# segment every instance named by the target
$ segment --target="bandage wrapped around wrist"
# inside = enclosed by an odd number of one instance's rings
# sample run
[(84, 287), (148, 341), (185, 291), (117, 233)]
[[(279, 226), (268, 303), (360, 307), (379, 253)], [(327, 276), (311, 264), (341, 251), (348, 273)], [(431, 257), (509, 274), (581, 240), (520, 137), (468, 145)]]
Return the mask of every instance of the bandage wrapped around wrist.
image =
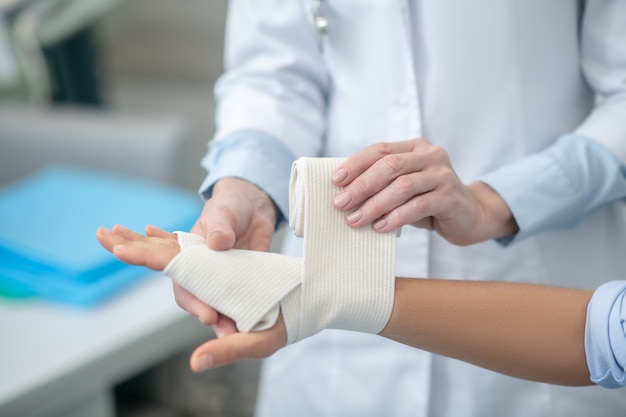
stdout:
[(333, 207), (333, 199), (339, 188), (333, 185), (330, 179), (332, 173), (342, 160), (338, 158), (302, 158), (294, 163), (290, 183), (290, 225), (296, 235), (304, 238), (303, 258), (270, 253), (242, 250), (214, 251), (208, 248), (203, 237), (177, 231), (181, 251), (165, 269), (165, 273), (205, 303), (234, 320), (240, 332), (265, 330), (273, 326), (282, 311), (289, 344), (308, 337), (326, 328), (342, 329), (378, 334), (388, 322), (393, 307), (395, 279), (394, 272), (395, 232), (379, 233), (367, 226), (357, 229), (349, 227), (344, 220), (344, 214)]

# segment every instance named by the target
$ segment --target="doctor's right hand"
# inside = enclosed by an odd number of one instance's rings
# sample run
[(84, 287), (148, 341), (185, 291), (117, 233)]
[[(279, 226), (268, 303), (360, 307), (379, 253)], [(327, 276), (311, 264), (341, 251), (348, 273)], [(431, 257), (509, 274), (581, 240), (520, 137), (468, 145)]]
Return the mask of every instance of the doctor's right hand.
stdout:
[[(209, 248), (215, 250), (242, 249), (258, 251), (269, 251), (271, 240), (273, 236), (277, 215), (275, 207), (268, 195), (254, 185), (244, 180), (227, 177), (220, 180), (215, 184), (211, 198), (206, 202), (200, 217), (190, 232), (197, 234), (207, 239)], [(179, 285), (174, 282), (174, 294), (178, 305), (207, 325), (213, 325), (216, 336), (221, 337), (237, 332), (234, 322), (230, 319), (218, 313)], [(217, 313), (217, 321), (214, 320)]]

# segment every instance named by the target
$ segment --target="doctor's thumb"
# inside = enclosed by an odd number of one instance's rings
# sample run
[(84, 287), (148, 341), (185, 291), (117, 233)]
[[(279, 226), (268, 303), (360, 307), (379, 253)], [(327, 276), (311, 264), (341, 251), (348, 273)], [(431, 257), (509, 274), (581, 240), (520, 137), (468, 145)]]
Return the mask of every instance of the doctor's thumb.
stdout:
[(224, 216), (224, 211), (213, 207), (209, 210), (205, 210), (202, 215), (191, 229), (190, 232), (203, 237), (206, 239), (208, 247), (213, 250), (225, 250), (232, 249), (236, 242), (236, 237), (232, 221), (228, 216)]
[(218, 226), (207, 232), (208, 234), (206, 238), (209, 248), (215, 250), (228, 250), (233, 248), (235, 244), (236, 240), (235, 232), (230, 228), (223, 226)]

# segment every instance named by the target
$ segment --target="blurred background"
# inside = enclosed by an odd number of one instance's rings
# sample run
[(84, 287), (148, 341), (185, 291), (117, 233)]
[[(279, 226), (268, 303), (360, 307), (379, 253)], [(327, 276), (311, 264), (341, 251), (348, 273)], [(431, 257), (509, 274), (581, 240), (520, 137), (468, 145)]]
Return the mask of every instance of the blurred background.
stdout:
[[(198, 166), (213, 132), (213, 84), (222, 71), (222, 50), (226, 0), (0, 0), (0, 185), (11, 183), (48, 162), (70, 163), (173, 185), (195, 192), (206, 173)], [(115, 414), (119, 416), (191, 416), (248, 416), (252, 414), (259, 363), (252, 361), (196, 375), (189, 370), (188, 359), (195, 344), (114, 387)]]
[[(93, 109), (110, 116), (129, 115), (139, 119), (183, 120), (187, 131), (192, 132), (189, 171), (175, 180), (189, 188), (195, 188), (204, 174), (198, 163), (206, 148), (207, 139), (211, 137), (213, 126), (212, 86), (222, 69), (222, 47), (226, 0), (182, 0), (175, 2), (163, 0), (0, 0), (0, 11), (4, 14), (0, 24), (0, 99), (5, 103), (29, 106), (44, 110), (87, 107), (86, 111), (77, 113), (77, 118)], [(47, 119), (42, 114), (41, 124)]]

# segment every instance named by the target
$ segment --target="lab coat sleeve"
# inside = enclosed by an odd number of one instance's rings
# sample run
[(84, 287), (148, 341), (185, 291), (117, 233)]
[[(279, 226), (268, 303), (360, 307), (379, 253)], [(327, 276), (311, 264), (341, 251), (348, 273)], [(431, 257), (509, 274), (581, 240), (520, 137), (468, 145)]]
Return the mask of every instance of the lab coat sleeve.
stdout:
[(587, 79), (599, 97), (599, 103), (583, 123), (576, 129), (576, 133), (586, 136), (596, 141), (604, 146), (617, 156), (622, 162), (626, 164), (626, 2), (622, 0), (591, 0), (586, 2), (582, 23), (581, 56), (582, 69)]
[(497, 240), (499, 244), (507, 245), (525, 238), (538, 232), (555, 228), (570, 227), (578, 223), (584, 216), (597, 208), (616, 200), (626, 197), (626, 167), (615, 155), (593, 140), (580, 135), (570, 134), (563, 136), (555, 143), (542, 152), (530, 156), (482, 176), (480, 180), (496, 190), (508, 205), (519, 227), (519, 233)]
[(224, 176), (234, 176), (254, 183), (270, 195), (281, 211), (282, 217), (287, 216), (288, 184), (292, 161), (301, 156), (316, 156), (321, 152), (325, 123), (326, 98), (329, 80), (316, 39), (303, 3), (297, 1), (285, 2), (278, 0), (234, 0), (229, 2), (225, 44), (225, 71), (216, 84), (216, 132), (203, 163), (209, 174), (203, 183), (200, 191), (204, 198), (209, 198), (215, 182)]
[(240, 130), (256, 130), (280, 140), (295, 156), (317, 156), (321, 152), (325, 121), (326, 98), (329, 79), (303, 2), (272, 0), (234, 0), (229, 3), (225, 44), (225, 57), (226, 71), (216, 84), (215, 92), (217, 104), (215, 141), (219, 141)]
[(585, 352), (590, 375), (591, 381), (606, 388), (616, 388), (626, 385), (626, 329), (623, 325), (626, 321), (626, 281), (614, 281), (604, 284), (596, 290), (588, 306), (585, 333)]
[(622, 0), (590, 0), (586, 2), (581, 27), (581, 67), (586, 78), (598, 97), (598, 102), (590, 114), (574, 131), (563, 135), (554, 145), (539, 153), (485, 175), (480, 180), (490, 185), (505, 199), (519, 226), (519, 232), (515, 235), (497, 240), (502, 244), (508, 244), (544, 230), (573, 225), (592, 210), (626, 196), (625, 180), (626, 148), (626, 3)]

